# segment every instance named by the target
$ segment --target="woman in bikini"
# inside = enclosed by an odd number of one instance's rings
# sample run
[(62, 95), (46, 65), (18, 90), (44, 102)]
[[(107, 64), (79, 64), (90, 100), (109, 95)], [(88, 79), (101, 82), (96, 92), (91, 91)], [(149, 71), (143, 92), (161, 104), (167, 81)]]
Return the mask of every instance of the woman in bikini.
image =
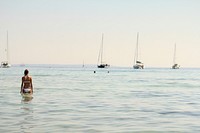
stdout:
[(20, 93), (33, 93), (32, 76), (31, 78), (28, 74), (30, 72), (26, 69), (24, 72), (24, 76), (22, 78), (21, 89)]

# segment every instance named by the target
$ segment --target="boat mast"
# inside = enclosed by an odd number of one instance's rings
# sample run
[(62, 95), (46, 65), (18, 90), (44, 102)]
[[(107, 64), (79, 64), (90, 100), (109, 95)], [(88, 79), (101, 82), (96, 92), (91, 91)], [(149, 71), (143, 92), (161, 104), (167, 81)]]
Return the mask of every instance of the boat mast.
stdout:
[(102, 32), (102, 38), (99, 52), (98, 61), (97, 66), (99, 63), (99, 61), (101, 65), (103, 62), (103, 38), (104, 34)]
[(136, 62), (138, 59), (138, 45), (139, 33), (137, 31), (137, 36), (136, 47), (135, 51), (134, 64), (136, 64)]
[(174, 54), (173, 63), (176, 64), (176, 44), (175, 42), (174, 49)]
[(103, 62), (103, 44), (104, 34), (102, 34), (102, 42), (101, 46), (102, 44), (101, 51), (101, 65)]
[(9, 57), (8, 44), (8, 30), (7, 33), (7, 50), (6, 48), (7, 56), (7, 60), (9, 63), (8, 59), (9, 61)]

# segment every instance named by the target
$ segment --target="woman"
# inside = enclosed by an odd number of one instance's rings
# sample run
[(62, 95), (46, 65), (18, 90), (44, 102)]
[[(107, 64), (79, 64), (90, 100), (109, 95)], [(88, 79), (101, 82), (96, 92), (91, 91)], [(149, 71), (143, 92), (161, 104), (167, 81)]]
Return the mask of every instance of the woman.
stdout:
[(24, 72), (24, 76), (22, 78), (21, 89), (20, 93), (31, 93), (32, 95), (33, 91), (32, 79), (33, 78), (28, 75), (28, 73), (30, 72), (26, 69)]

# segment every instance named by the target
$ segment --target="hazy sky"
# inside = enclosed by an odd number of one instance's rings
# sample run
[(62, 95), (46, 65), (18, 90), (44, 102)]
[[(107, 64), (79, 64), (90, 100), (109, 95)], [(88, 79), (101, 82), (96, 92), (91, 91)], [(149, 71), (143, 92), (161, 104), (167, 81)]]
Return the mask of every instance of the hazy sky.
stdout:
[(133, 65), (137, 31), (140, 35), (139, 40), (141, 58), (146, 67), (171, 67), (173, 60), (174, 45), (176, 42), (177, 48), (177, 62), (183, 67), (200, 67), (200, 0), (0, 0), (0, 61), (5, 60), (6, 32), (9, 31), (9, 41), (10, 59), (12, 64), (82, 64), (83, 60), (87, 64), (96, 64), (101, 42), (101, 36), (104, 32), (105, 61), (112, 66), (123, 66), (132, 67)]

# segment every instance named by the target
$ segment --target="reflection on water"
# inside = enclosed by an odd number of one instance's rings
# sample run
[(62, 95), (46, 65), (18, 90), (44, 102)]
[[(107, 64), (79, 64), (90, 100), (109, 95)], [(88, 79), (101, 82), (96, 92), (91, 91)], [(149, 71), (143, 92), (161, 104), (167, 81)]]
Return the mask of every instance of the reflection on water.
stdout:
[(24, 97), (26, 98), (22, 98), (22, 102), (26, 103), (31, 102), (31, 100), (34, 98), (32, 97)]
[(33, 98), (31, 97), (27, 98), (22, 98), (21, 103), (21, 118), (22, 118), (20, 122), (20, 128), (22, 133), (32, 133), (32, 130), (34, 127), (32, 123), (33, 123), (33, 113), (34, 115), (33, 108), (31, 102)]

